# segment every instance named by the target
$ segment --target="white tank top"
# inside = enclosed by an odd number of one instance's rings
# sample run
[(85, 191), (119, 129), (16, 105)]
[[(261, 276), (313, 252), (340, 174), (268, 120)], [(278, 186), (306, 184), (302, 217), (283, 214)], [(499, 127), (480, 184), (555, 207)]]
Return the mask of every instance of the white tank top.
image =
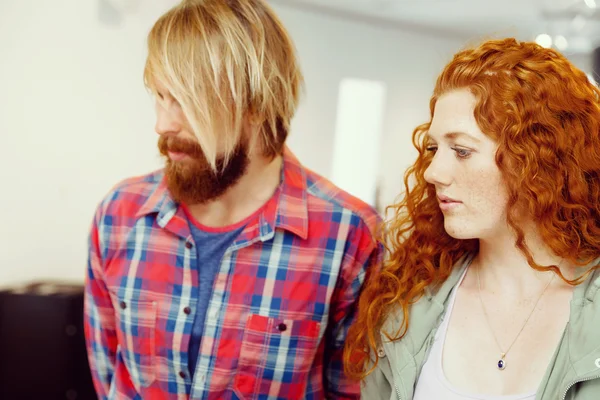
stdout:
[(454, 289), (449, 300), (449, 303), (441, 324), (435, 336), (433, 345), (416, 384), (414, 400), (430, 400), (434, 399), (439, 400), (535, 400), (536, 392), (518, 395), (500, 396), (468, 393), (454, 387), (446, 378), (443, 369), (442, 359), (443, 349), (450, 318), (455, 301), (457, 289), (466, 275), (466, 270), (458, 284)]

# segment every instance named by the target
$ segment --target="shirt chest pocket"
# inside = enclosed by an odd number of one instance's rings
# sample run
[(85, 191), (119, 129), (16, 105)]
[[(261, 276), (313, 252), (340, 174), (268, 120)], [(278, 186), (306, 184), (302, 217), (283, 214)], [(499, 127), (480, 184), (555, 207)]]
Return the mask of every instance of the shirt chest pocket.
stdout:
[(156, 380), (156, 371), (155, 361), (156, 353), (156, 338), (157, 302), (152, 300), (126, 299), (117, 299), (115, 308), (117, 337), (125, 365), (130, 375), (132, 381), (136, 387), (148, 387)]
[(239, 361), (234, 383), (234, 390), (237, 397), (241, 399), (274, 398), (298, 399), (303, 398), (313, 362), (319, 345), (320, 323), (312, 320), (294, 320), (273, 318), (257, 315), (251, 315), (247, 321), (239, 357)]

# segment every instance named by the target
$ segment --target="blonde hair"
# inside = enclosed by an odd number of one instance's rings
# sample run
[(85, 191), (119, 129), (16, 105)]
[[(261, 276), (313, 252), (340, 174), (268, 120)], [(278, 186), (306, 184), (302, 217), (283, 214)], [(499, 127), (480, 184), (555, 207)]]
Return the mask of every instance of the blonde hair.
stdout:
[(291, 39), (272, 9), (262, 0), (184, 0), (158, 19), (148, 35), (148, 55), (144, 72), (144, 80), (147, 87), (156, 94), (156, 81), (160, 82), (180, 104), (198, 141), (211, 165), (216, 168), (218, 142), (222, 147), (227, 162), (240, 141), (244, 122), (249, 121), (253, 126), (258, 127), (255, 137), (250, 138), (252, 145), (259, 144), (267, 157), (281, 154), (299, 98), (303, 85), (303, 79)]

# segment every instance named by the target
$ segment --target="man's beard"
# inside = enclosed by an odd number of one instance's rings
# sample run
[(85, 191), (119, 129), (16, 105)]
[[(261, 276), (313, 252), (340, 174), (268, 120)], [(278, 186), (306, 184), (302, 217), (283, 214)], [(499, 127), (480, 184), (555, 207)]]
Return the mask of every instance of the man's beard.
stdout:
[[(249, 162), (247, 145), (241, 141), (236, 147), (227, 164), (224, 157), (220, 156), (216, 159), (217, 172), (212, 169), (199, 144), (195, 142), (174, 137), (161, 136), (158, 145), (161, 154), (167, 157), (165, 172), (168, 188), (174, 200), (180, 203), (191, 204), (205, 203), (221, 196), (231, 187), (237, 183), (242, 176), (246, 173)], [(187, 158), (180, 161), (172, 161), (168, 156), (169, 151), (187, 154)]]

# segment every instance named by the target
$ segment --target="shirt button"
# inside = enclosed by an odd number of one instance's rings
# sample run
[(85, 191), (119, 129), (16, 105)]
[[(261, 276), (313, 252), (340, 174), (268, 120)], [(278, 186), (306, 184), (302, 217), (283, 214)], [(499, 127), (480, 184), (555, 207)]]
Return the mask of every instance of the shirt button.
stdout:
[(187, 315), (189, 315), (191, 312), (191, 308), (188, 306), (186, 306), (183, 310), (183, 312)]
[(187, 249), (191, 249), (193, 246), (194, 245), (190, 242), (186, 242), (185, 246), (186, 246)]
[(600, 358), (599, 358), (595, 360), (595, 366), (600, 369)]
[(277, 327), (278, 330), (282, 332), (286, 331), (287, 327), (285, 323), (280, 323)]
[(180, 371), (179, 374), (180, 377), (184, 379), (186, 378), (186, 375), (184, 371)]
[(121, 309), (126, 309), (126, 303), (123, 301), (121, 301), (119, 305)]
[(379, 348), (377, 351), (377, 353), (380, 358), (385, 356), (385, 350), (384, 352), (383, 348)]

